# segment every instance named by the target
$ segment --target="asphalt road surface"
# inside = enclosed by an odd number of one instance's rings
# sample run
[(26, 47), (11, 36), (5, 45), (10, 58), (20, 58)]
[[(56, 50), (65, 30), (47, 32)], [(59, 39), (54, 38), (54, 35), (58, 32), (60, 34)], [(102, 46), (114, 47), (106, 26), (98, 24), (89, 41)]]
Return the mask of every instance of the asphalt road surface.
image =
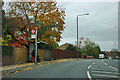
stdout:
[(104, 59), (92, 59), (90, 60), (85, 60), (75, 61), (65, 62), (53, 64), (46, 65), (44, 66), (38, 67), (31, 69), (26, 70), (15, 73), (10, 74), (2, 77), (5, 78), (87, 78), (91, 80), (95, 78), (101, 78), (99, 79), (106, 78), (110, 78), (117, 79), (119, 78), (120, 80), (120, 73), (118, 69), (119, 65), (118, 65), (120, 61), (111, 59), (110, 60)]

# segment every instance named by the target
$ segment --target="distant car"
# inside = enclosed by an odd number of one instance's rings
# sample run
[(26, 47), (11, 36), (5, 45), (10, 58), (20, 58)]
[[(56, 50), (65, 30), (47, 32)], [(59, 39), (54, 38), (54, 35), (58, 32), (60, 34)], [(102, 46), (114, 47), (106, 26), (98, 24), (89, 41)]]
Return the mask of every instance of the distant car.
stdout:
[(112, 59), (110, 56), (108, 59)]
[(99, 59), (104, 59), (105, 57), (105, 55), (103, 54), (99, 54)]

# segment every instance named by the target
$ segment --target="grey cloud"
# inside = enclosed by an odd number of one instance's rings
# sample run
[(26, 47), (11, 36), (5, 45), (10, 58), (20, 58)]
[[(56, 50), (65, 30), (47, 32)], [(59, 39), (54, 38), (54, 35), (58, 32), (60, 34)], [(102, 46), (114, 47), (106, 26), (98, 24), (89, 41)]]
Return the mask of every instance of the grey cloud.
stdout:
[(62, 36), (63, 37), (60, 43), (59, 43), (60, 45), (64, 43), (65, 42), (74, 43), (76, 40), (77, 21), (77, 15), (83, 14), (86, 13), (90, 13), (90, 15), (88, 16), (80, 16), (79, 19), (79, 37), (83, 37), (82, 36), (86, 38), (88, 37), (92, 39), (91, 40), (96, 42), (101, 46), (102, 50), (111, 50), (113, 48), (114, 44), (114, 35), (116, 34), (115, 38), (116, 36), (117, 38), (117, 30), (115, 34), (114, 33), (114, 27), (118, 25), (118, 10), (117, 12), (118, 8), (118, 3), (112, 2), (101, 2), (103, 3), (93, 2), (65, 2), (63, 3), (58, 3), (58, 5), (64, 5), (62, 6), (66, 8), (66, 19), (65, 21), (68, 26), (63, 33)]

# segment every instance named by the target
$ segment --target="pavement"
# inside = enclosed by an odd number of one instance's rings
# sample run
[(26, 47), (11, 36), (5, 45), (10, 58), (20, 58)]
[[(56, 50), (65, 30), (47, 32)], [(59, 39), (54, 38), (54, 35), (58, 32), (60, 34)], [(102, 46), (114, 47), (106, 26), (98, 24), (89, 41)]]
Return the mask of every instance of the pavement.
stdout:
[(58, 59), (60, 60), (46, 61), (42, 61), (36, 64), (38, 65), (35, 65), (35, 63), (26, 63), (22, 64), (10, 65), (0, 67), (0, 73), (2, 73), (2, 76), (7, 75), (13, 73), (14, 73), (25, 70), (30, 69), (37, 67), (44, 66), (45, 65), (58, 63), (68, 61), (78, 60), (76, 59)]

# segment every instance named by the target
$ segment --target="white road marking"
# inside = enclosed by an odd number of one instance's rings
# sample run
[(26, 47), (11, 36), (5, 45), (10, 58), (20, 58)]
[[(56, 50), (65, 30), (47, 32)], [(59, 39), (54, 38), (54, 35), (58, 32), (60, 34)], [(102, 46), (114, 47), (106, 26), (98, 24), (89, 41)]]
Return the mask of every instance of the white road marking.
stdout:
[[(108, 77), (113, 78), (111, 77), (116, 78), (120, 78), (118, 75), (120, 74), (119, 72), (118, 74), (118, 69), (114, 67), (110, 66), (106, 63), (105, 63), (103, 59), (98, 62), (102, 62), (104, 66), (105, 67), (98, 68), (96, 66), (94, 67), (90, 67), (95, 64), (96, 63), (94, 63), (88, 67), (88, 69), (92, 69), (92, 71), (91, 71), (93, 76), (97, 76), (100, 77), (98, 76), (103, 77)], [(90, 76), (89, 80), (91, 78), (90, 73), (91, 72), (87, 71), (88, 78)], [(112, 67), (108, 69), (107, 68), (107, 67)], [(97, 73), (99, 74), (94, 74)], [(100, 65), (99, 64), (99, 66), (100, 66)], [(107, 66), (105, 66), (105, 65), (106, 65)], [(114, 69), (111, 69), (112, 68)]]
[(118, 70), (118, 69), (114, 67), (110, 66), (108, 66), (116, 70), (117, 72)]
[(102, 73), (106, 73), (110, 74), (108, 73), (113, 74), (120, 74), (120, 73), (114, 73), (116, 72), (112, 73), (114, 72), (102, 71), (90, 71), (93, 72)]
[[(92, 79), (90, 75), (89, 71), (87, 71), (87, 75), (89, 79), (89, 80), (93, 80)], [(87, 68), (90, 69), (90, 67), (93, 65), (91, 65)]]
[(89, 71), (87, 71), (87, 73), (89, 80), (93, 80), (92, 79), (90, 75)]
[(103, 63), (103, 60), (102, 61)]
[[(91, 68), (92, 70), (101, 71), (108, 71), (105, 69), (101, 69)], [(111, 71), (118, 71), (116, 70), (108, 70)]]
[(95, 76), (100, 76), (105, 77), (109, 77), (120, 78), (117, 76), (110, 75), (106, 75), (96, 74), (92, 74)]
[(95, 64), (94, 62), (93, 65)]
[[(116, 70), (117, 72), (118, 70), (118, 69), (114, 67), (110, 66), (108, 66)], [(106, 63), (102, 60), (105, 65), (109, 65)]]
[(90, 69), (90, 67), (93, 65), (91, 65), (87, 68)]
[(105, 63), (103, 63), (106, 65), (109, 65)]

